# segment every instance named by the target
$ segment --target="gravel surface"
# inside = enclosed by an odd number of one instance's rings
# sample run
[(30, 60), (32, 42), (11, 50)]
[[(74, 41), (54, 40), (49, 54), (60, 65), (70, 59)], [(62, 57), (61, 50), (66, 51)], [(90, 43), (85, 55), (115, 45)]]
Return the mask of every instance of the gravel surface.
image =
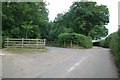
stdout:
[[(110, 52), (109, 54), (109, 49), (102, 48), (98, 47), (94, 47), (91, 49), (76, 49), (60, 48), (52, 47), (48, 47), (47, 46), (48, 50), (47, 52), (34, 53), (30, 54), (21, 53), (23, 54), (13, 54), (4, 50), (3, 49), (2, 62), (2, 77), (5, 78), (117, 78), (117, 73), (115, 65), (114, 66), (113, 62)], [(1, 60), (1, 55), (0, 58)]]

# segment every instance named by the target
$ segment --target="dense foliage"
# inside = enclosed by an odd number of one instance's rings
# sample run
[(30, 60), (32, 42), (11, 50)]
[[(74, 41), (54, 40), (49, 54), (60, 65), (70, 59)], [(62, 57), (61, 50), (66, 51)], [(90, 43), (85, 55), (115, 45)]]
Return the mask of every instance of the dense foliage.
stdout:
[(116, 32), (114, 33), (110, 36), (111, 39), (109, 43), (109, 46), (111, 50), (111, 52), (115, 54), (116, 53), (118, 53), (118, 33)]
[[(111, 34), (106, 39), (99, 42), (99, 46), (104, 47), (104, 48), (110, 48), (111, 40), (114, 39), (114, 37), (116, 37), (117, 36), (117, 32), (115, 32)], [(115, 39), (116, 39), (116, 38)]]
[(118, 70), (119, 76), (120, 78), (120, 27), (119, 25), (118, 36), (118, 64), (117, 67), (118, 65)]
[[(119, 74), (120, 73), (120, 28), (119, 31), (113, 34), (113, 35), (110, 42), (110, 46), (111, 52), (112, 52), (117, 66), (119, 70)], [(119, 75), (119, 76), (120, 76), (120, 75)]]
[(95, 26), (90, 32), (90, 37), (91, 35), (92, 39), (101, 39), (101, 37), (104, 37), (108, 35), (108, 29), (104, 26), (98, 27), (100, 26)]
[[(73, 42), (77, 42), (81, 44), (86, 48), (88, 48), (92, 47), (91, 38), (94, 39), (104, 37), (108, 34), (108, 31), (104, 25), (106, 25), (109, 21), (109, 13), (108, 8), (104, 5), (97, 5), (97, 3), (95, 2), (73, 2), (73, 3), (68, 11), (68, 12), (63, 13), (59, 13), (53, 22), (51, 21), (50, 23), (48, 20), (48, 10), (47, 10), (45, 2), (37, 2), (33, 3), (27, 2), (21, 3), (23, 2), (3, 2), (2, 7), (2, 27), (3, 25), (2, 32), (3, 40), (8, 37), (13, 38), (45, 38), (50, 41), (55, 41), (59, 40), (60, 37), (57, 37), (65, 33), (69, 33), (70, 34), (69, 36), (75, 36), (76, 40)], [(91, 37), (86, 37), (86, 36), (90, 36)], [(65, 35), (66, 36), (67, 38), (67, 35)], [(71, 34), (72, 33), (74, 34)], [(71, 41), (71, 38), (70, 39)]]
[[(111, 39), (109, 45), (110, 49), (112, 53), (116, 64), (118, 68), (120, 74), (120, 44), (118, 44), (120, 41), (120, 36), (118, 36), (118, 33), (120, 33), (120, 32), (116, 32), (117, 33), (112, 34)], [(119, 74), (119, 76), (120, 76), (120, 75)]]
[(89, 37), (87, 37), (81, 34), (73, 33), (61, 33), (58, 38), (58, 39), (61, 43), (68, 42), (68, 43), (72, 41), (74, 43), (78, 44), (78, 45), (83, 47), (86, 48), (91, 48), (92, 46), (92, 39)]
[(66, 12), (62, 14), (62, 13), (57, 15), (57, 17), (55, 19), (51, 28), (52, 28), (49, 34), (49, 36), (51, 36), (56, 39), (59, 34), (68, 32), (82, 34), (86, 36), (91, 36), (93, 39), (98, 38), (104, 37), (107, 36), (108, 32), (108, 31), (104, 25), (106, 25), (109, 21), (109, 12), (107, 7), (103, 5), (97, 5), (96, 2), (74, 2), (71, 6), (69, 10), (67, 11), (69, 12)]
[(5, 36), (13, 38), (42, 38), (46, 37), (46, 31), (48, 20), (48, 12), (46, 8), (46, 4), (44, 2), (34, 3), (27, 2), (21, 3), (23, 2), (16, 3), (18, 2), (13, 2), (7, 3), (9, 2), (3, 2), (2, 5), (2, 33), (3, 31), (2, 35)]

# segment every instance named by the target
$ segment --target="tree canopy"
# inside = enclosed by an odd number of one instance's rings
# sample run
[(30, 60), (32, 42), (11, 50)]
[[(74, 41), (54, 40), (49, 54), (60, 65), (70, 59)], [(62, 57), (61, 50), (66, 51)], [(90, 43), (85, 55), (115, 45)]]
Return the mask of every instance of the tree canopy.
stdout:
[(3, 35), (4, 36), (6, 36), (16, 38), (36, 38), (36, 37), (40, 38), (45, 37), (45, 33), (44, 31), (46, 30), (48, 21), (48, 11), (46, 7), (46, 4), (44, 2), (34, 3), (27, 2), (21, 3), (23, 2), (16, 3), (18, 2), (13, 2), (7, 3), (9, 2), (3, 2), (2, 5), (2, 23), (3, 29), (2, 27)]
[(97, 5), (97, 3), (95, 2), (74, 2), (71, 6), (69, 10), (67, 10), (69, 11), (62, 14), (61, 12), (61, 14), (59, 13), (55, 19), (53, 23), (52, 30), (52, 31), (57, 34), (54, 34), (54, 35), (62, 33), (67, 31), (68, 32), (72, 32), (85, 35), (86, 36), (91, 36), (94, 40), (94, 37), (99, 37), (99, 38), (107, 36), (108, 32), (107, 28), (104, 26), (108, 24), (106, 23), (109, 23), (109, 13), (108, 8), (104, 5)]
[(59, 13), (53, 22), (49, 22), (48, 15), (48, 8), (47, 10), (46, 6), (45, 2), (23, 2), (24, 3), (20, 2), (3, 2), (2, 5), (2, 27), (3, 25), (2, 31), (2, 35), (7, 37), (18, 38), (46, 38), (50, 40), (54, 40), (59, 38), (57, 37), (62, 33), (74, 33), (81, 34), (86, 36), (90, 36), (93, 38), (91, 39), (105, 37), (108, 33), (108, 31), (106, 27), (105, 26), (109, 21), (109, 13), (108, 8), (104, 5), (97, 5), (97, 3), (95, 2), (73, 2), (73, 3), (68, 11), (69, 12)]

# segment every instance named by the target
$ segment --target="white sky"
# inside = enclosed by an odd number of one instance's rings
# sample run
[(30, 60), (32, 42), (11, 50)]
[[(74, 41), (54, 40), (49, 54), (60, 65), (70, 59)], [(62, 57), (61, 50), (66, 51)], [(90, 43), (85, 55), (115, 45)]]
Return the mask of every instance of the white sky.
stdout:
[[(109, 32), (109, 34), (113, 32), (117, 31), (118, 27), (118, 3), (120, 0), (92, 0), (90, 1), (95, 1), (99, 4), (102, 4), (107, 6), (109, 10), (110, 16), (109, 24), (106, 26), (108, 28)], [(57, 15), (59, 13), (67, 12), (69, 8), (72, 4), (73, 1), (77, 1), (75, 0), (44, 0), (48, 3), (50, 4), (47, 6), (47, 7), (49, 11), (49, 20), (53, 21), (54, 19)], [(87, 0), (89, 1), (91, 0)]]

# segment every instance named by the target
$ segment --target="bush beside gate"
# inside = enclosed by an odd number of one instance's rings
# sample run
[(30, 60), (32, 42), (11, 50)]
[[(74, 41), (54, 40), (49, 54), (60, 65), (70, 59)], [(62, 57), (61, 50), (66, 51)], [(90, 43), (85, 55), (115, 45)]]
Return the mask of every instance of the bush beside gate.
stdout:
[(90, 48), (94, 45), (92, 45), (92, 41), (91, 37), (88, 37), (81, 34), (73, 33), (61, 33), (58, 37), (59, 42), (63, 44), (65, 43), (69, 43), (70, 45), (71, 42), (78, 45), (83, 47), (86, 48)]

